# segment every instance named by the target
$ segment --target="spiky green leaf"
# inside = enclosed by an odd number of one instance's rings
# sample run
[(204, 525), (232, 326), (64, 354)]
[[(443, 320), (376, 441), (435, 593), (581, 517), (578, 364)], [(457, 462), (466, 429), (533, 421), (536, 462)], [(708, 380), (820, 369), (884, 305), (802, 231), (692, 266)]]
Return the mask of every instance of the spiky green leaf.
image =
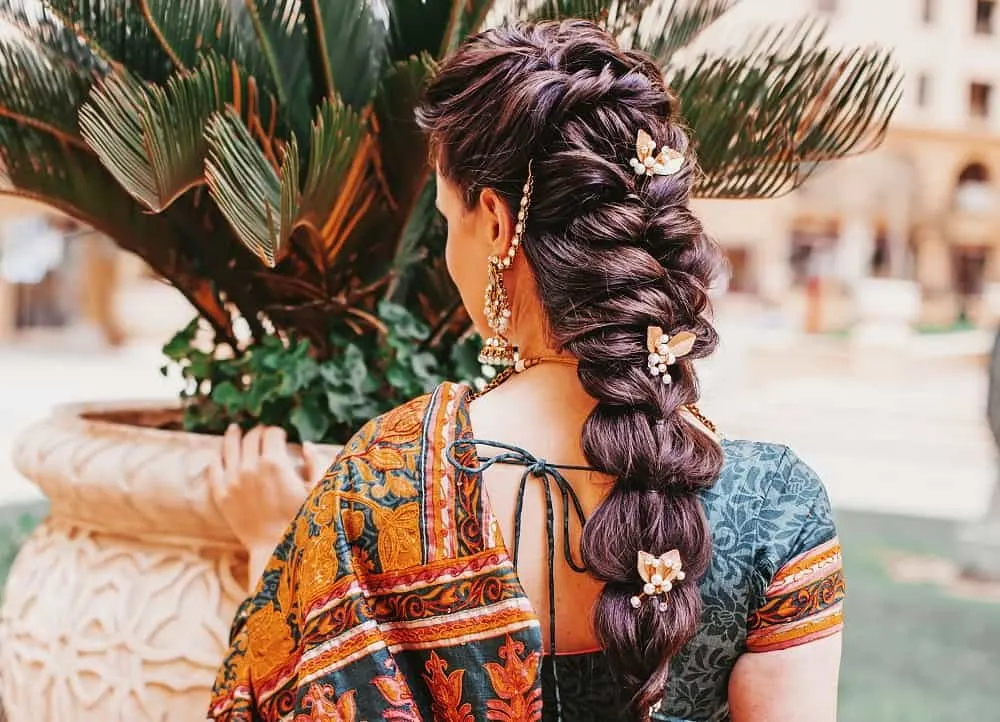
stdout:
[(389, 203), (394, 212), (396, 227), (389, 232), (396, 239), (402, 229), (398, 224), (405, 222), (429, 176), (430, 165), (428, 160), (426, 140), (414, 120), (413, 108), (417, 105), (423, 86), (433, 72), (434, 64), (430, 56), (426, 54), (397, 63), (384, 79), (374, 104), (378, 128), (378, 159), (380, 163), (380, 177), (384, 180)]
[(151, 82), (162, 83), (176, 67), (174, 62), (158, 41), (154, 30), (132, 0), (44, 0), (44, 13), (53, 13), (57, 19), (73, 30), (95, 53), (109, 61), (122, 65), (135, 75)]
[(359, 114), (339, 103), (323, 101), (310, 133), (309, 159), (303, 185), (298, 142), (294, 136), (283, 150), (279, 170), (273, 167), (254, 141), (242, 120), (232, 111), (216, 114), (209, 122), (207, 132), (209, 151), (206, 167), (206, 177), (214, 199), (241, 241), (267, 265), (275, 265), (293, 232), (300, 227), (309, 227), (317, 260), (324, 265), (331, 261), (370, 200), (374, 189), (367, 170), (372, 141)]
[[(453, 0), (448, 27), (443, 37), (439, 53), (442, 57), (454, 51), (466, 37), (479, 31), (483, 26), (488, 14), (495, 4), (493, 0)], [(426, 48), (426, 52), (432, 52), (434, 48)]]
[(137, 200), (151, 210), (159, 212), (168, 206), (185, 190), (202, 182), (205, 151), (204, 127), (213, 113), (222, 109), (232, 95), (232, 80), (226, 67), (207, 60), (194, 73), (171, 76), (166, 88), (146, 84), (123, 72), (117, 72), (95, 87), (88, 102), (80, 111), (80, 124), (84, 138), (116, 180)]
[(888, 50), (859, 48), (833, 49), (824, 45), (825, 35), (821, 27), (809, 22), (786, 28), (771, 29), (752, 39), (740, 52), (704, 55), (690, 66), (676, 69), (667, 79), (679, 98), (681, 111), (693, 132), (703, 173), (696, 190), (699, 196), (719, 198), (749, 198), (770, 197), (786, 193), (801, 184), (815, 163), (840, 158), (875, 147), (881, 141), (900, 96), (900, 76)]
[(243, 0), (240, 10), (236, 15), (235, 25), (245, 43), (252, 45), (261, 55), (261, 64), (266, 70), (266, 76), (262, 75), (259, 81), (274, 93), (280, 107), (283, 121), (290, 131), (304, 137), (308, 131), (314, 108), (315, 88), (320, 79), (313, 77), (309, 63), (310, 47), (300, 0)]
[(331, 99), (337, 96), (347, 105), (360, 109), (370, 102), (378, 85), (387, 56), (388, 27), (376, 16), (371, 0), (358, 0), (351, 2), (340, 0), (305, 0), (303, 6), (304, 15), (309, 36), (314, 78), (323, 90), (322, 97)]
[(665, 66), (669, 65), (674, 54), (694, 42), (700, 34), (727, 13), (740, 0), (672, 0), (666, 12), (661, 16), (662, 6), (653, 6), (644, 16), (644, 20), (649, 20), (645, 36), (639, 27), (631, 44), (640, 46)]
[(256, 121), (261, 111), (267, 116), (272, 102), (270, 98), (258, 99), (249, 109), (243, 99), (251, 92), (234, 67), (212, 56), (205, 56), (193, 72), (171, 76), (165, 88), (143, 83), (123, 72), (114, 73), (93, 90), (89, 102), (80, 110), (80, 124), (86, 141), (123, 187), (149, 209), (160, 212), (185, 191), (204, 182), (204, 161), (207, 150), (204, 129), (210, 117), (230, 104), (237, 104)]
[(209, 150), (206, 160), (206, 179), (213, 198), (240, 240), (268, 266), (273, 266), (280, 243), (281, 186), (277, 173), (253, 138), (242, 120), (235, 112), (227, 110), (212, 117), (206, 127)]
[(30, 27), (21, 29), (10, 28), (0, 34), (0, 115), (24, 125), (34, 127), (58, 136), (70, 143), (82, 144), (76, 121), (76, 110), (85, 98), (93, 80), (93, 75), (86, 67), (75, 63), (73, 58), (53, 52), (43, 44), (42, 38), (30, 33)]

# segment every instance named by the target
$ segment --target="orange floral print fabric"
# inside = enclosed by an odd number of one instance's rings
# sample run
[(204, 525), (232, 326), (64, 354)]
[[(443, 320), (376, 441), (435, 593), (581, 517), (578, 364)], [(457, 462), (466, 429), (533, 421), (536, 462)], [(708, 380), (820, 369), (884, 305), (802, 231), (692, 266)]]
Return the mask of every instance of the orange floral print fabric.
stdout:
[(344, 722), (374, 720), (466, 722), (540, 720), (541, 708), (541, 639), (538, 622), (518, 582), (509, 555), (498, 542), (474, 479), (457, 479), (445, 455), (457, 432), (456, 410), (467, 389), (446, 383), (430, 396), (415, 401), (369, 423), (349, 443), (285, 532), (252, 596), (241, 607), (232, 628), (230, 648), (216, 680), (208, 718), (221, 722)]

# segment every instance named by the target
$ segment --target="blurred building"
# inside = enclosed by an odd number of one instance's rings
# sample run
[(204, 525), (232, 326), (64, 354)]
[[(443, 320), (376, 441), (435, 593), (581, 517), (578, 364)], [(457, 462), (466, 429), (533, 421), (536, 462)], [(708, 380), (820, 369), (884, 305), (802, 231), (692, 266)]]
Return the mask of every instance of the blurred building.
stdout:
[(0, 341), (35, 336), (52, 330), (89, 329), (97, 340), (104, 344), (119, 345), (125, 338), (116, 316), (115, 296), (120, 289), (124, 256), (110, 239), (44, 206), (10, 197), (0, 197)]
[(727, 249), (732, 267), (731, 287), (779, 307), (793, 306), (812, 294), (823, 293), (823, 318), (806, 324), (826, 328), (850, 325), (863, 310), (884, 310), (930, 324), (948, 324), (962, 318), (985, 323), (1000, 317), (1000, 198), (1000, 10), (992, 0), (745, 0), (701, 41), (707, 44), (730, 44), (762, 24), (792, 22), (805, 16), (825, 18), (831, 44), (873, 44), (892, 47), (905, 78), (902, 101), (883, 147), (877, 152), (839, 163), (816, 173), (802, 189), (780, 200), (759, 202), (713, 201), (699, 206), (708, 228)]

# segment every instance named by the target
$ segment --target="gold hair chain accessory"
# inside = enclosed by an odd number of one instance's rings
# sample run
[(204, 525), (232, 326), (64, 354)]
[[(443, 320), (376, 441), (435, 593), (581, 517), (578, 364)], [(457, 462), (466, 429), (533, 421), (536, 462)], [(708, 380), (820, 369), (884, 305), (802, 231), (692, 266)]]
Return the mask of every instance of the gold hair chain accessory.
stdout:
[[(696, 335), (687, 331), (679, 332), (671, 337), (658, 326), (648, 326), (647, 331), (647, 349), (649, 353), (647, 365), (650, 374), (655, 378), (660, 378), (663, 384), (668, 385), (673, 384), (673, 379), (670, 373), (670, 367), (677, 363), (678, 359), (690, 353), (697, 339)], [(713, 435), (717, 435), (718, 431), (716, 426), (709, 418), (705, 416), (695, 404), (687, 404), (683, 408)], [(664, 424), (663, 420), (659, 420), (657, 424)]]
[(648, 369), (652, 376), (661, 378), (662, 383), (669, 385), (673, 380), (668, 368), (675, 364), (678, 359), (690, 353), (696, 341), (696, 335), (687, 331), (683, 331), (672, 336), (665, 334), (659, 326), (649, 326), (647, 330)]
[(665, 147), (661, 148), (659, 154), (655, 154), (656, 145), (649, 133), (640, 129), (637, 134), (636, 145), (636, 156), (630, 159), (630, 164), (634, 172), (638, 175), (653, 176), (653, 175), (670, 176), (680, 171), (684, 164), (684, 155), (678, 151)]
[(493, 333), (490, 337), (486, 338), (479, 356), (479, 362), (488, 365), (506, 367), (513, 365), (516, 360), (515, 348), (511, 344), (506, 335), (509, 329), (512, 314), (509, 297), (503, 279), (503, 274), (511, 265), (523, 240), (533, 185), (533, 176), (531, 162), (529, 161), (527, 178), (524, 185), (511, 245), (504, 256), (492, 255), (488, 261), (488, 281), (485, 293), (484, 313), (488, 324)]
[(632, 607), (638, 609), (646, 598), (657, 603), (657, 607), (660, 612), (664, 612), (668, 607), (669, 593), (673, 588), (673, 582), (685, 580), (685, 573), (682, 568), (682, 561), (679, 551), (674, 549), (658, 557), (644, 551), (639, 551), (637, 565), (639, 574), (644, 583), (642, 594), (631, 597), (630, 602)]

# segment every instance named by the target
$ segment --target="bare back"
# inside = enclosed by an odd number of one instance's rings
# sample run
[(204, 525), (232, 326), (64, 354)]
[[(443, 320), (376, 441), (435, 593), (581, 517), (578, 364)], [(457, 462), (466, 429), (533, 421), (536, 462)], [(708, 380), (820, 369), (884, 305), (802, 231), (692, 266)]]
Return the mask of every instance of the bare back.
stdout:
[[(514, 377), (496, 389), (472, 402), (470, 408), (473, 433), (477, 439), (502, 442), (523, 448), (534, 456), (559, 465), (587, 466), (580, 442), (582, 426), (594, 403), (581, 388), (573, 368), (543, 365)], [(588, 574), (576, 572), (569, 566), (562, 551), (564, 538), (562, 521), (565, 510), (559, 495), (555, 494), (552, 499), (555, 522), (555, 541), (554, 568), (557, 632), (556, 644), (560, 653), (591, 651), (599, 647), (593, 633), (591, 611), (603, 585)], [(545, 646), (548, 650), (550, 630), (545, 622), (549, 617), (548, 575), (549, 553), (546, 535), (546, 504), (543, 479), (531, 478), (528, 482), (521, 518), (521, 533), (517, 571), (523, 588), (542, 624)], [(488, 500), (500, 525), (505, 545), (513, 553), (518, 485), (525, 469), (519, 467), (495, 465), (483, 473)], [(565, 475), (579, 498), (587, 517), (603, 499), (611, 479), (595, 472), (566, 471)], [(578, 561), (581, 529), (575, 515), (570, 514), (570, 547)]]

